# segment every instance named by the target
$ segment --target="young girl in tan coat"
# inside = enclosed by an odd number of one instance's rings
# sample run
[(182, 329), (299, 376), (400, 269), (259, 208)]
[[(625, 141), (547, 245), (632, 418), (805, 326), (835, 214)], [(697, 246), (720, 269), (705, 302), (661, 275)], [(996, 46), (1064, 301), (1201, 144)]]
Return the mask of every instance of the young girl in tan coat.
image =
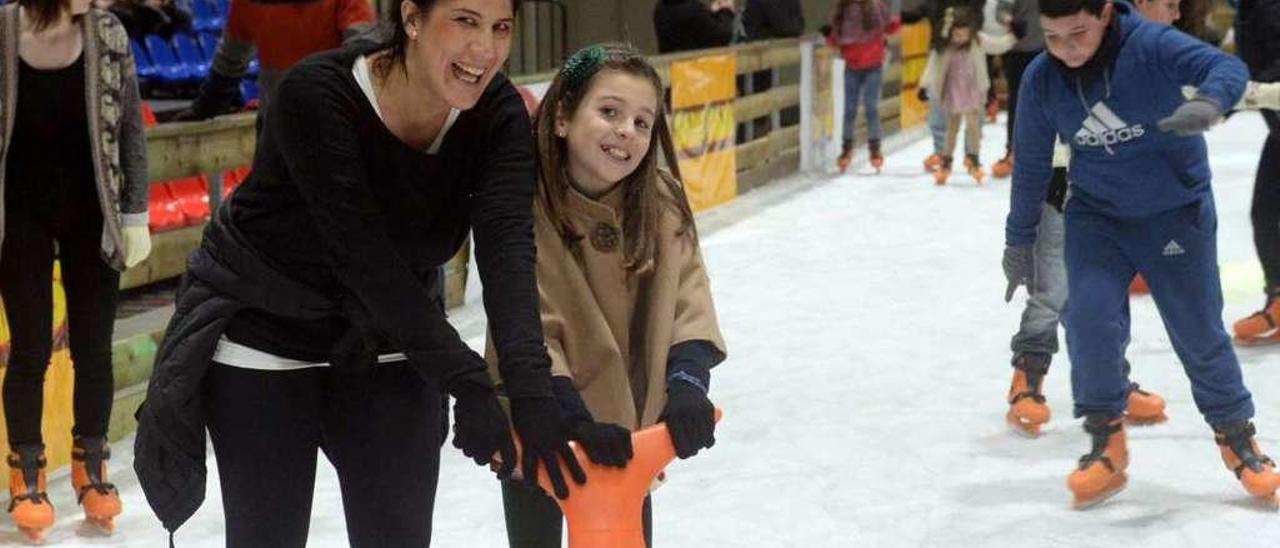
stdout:
[[(659, 144), (669, 166), (676, 166), (665, 116), (660, 78), (640, 53), (626, 46), (591, 46), (572, 55), (549, 88), (536, 122), (541, 171), (533, 210), (542, 327), (552, 364), (553, 390), (564, 416), (567, 435), (582, 445), (593, 462), (624, 467), (632, 455), (630, 431), (666, 421), (679, 457), (686, 458), (714, 444), (714, 408), (707, 396), (711, 368), (726, 357), (699, 248), (692, 214), (678, 177), (659, 167)], [(557, 504), (534, 486), (507, 481), (502, 487), (510, 545), (524, 547), (560, 547), (562, 520)], [(647, 498), (644, 507), (646, 541), (651, 545), (650, 508)]]

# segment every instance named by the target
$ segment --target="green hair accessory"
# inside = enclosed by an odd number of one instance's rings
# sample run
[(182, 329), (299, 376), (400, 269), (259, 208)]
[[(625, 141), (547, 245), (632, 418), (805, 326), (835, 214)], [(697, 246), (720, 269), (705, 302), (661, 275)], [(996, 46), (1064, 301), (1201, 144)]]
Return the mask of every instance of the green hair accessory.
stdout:
[(598, 71), (606, 56), (605, 48), (598, 45), (580, 49), (568, 58), (562, 67), (560, 72), (564, 81), (570, 88), (575, 89), (580, 87)]

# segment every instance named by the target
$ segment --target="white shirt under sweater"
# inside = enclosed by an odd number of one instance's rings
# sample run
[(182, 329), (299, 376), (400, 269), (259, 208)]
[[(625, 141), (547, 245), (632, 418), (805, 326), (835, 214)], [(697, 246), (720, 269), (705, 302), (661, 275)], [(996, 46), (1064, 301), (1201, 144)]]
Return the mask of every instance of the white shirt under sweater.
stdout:
[[(291, 359), (279, 356), (236, 343), (222, 335), (212, 359), (216, 363), (247, 369), (275, 371), (286, 371), (329, 366), (328, 362), (311, 362)], [(373, 87), (367, 56), (361, 56), (355, 62), (352, 70), (354, 78), (380, 120), (386, 122), (377, 102)], [(451, 108), (446, 120), (435, 140), (424, 153), (436, 155), (443, 142), (445, 135), (456, 121), (460, 113), (458, 109)], [(378, 363), (387, 363), (400, 362), (408, 360), (403, 353), (379, 355)]]

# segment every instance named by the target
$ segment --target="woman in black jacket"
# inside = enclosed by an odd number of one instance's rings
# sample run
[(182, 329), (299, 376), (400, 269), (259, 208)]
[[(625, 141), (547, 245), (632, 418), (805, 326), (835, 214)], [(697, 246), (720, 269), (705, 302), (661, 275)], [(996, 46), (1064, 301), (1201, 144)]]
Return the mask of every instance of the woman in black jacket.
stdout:
[[(1264, 271), (1266, 300), (1262, 310), (1235, 323), (1234, 330), (1238, 340), (1256, 343), (1280, 343), (1280, 112), (1263, 109), (1262, 114), (1269, 130), (1257, 169), (1251, 212), (1255, 246)], [(1252, 81), (1264, 83), (1280, 82), (1280, 0), (1241, 0), (1235, 20), (1235, 30), (1238, 53), (1249, 68)]]
[(519, 94), (499, 70), (508, 56), (517, 2), (510, 0), (410, 0), (400, 4), (391, 38), (313, 55), (292, 68), (279, 84), (277, 104), (267, 114), (251, 175), (218, 212), (190, 263), (139, 419), (135, 467), (150, 504), (171, 533), (198, 508), (203, 490), (204, 429), (207, 424), (219, 467), (229, 546), (304, 546), (306, 541), (318, 448), (337, 468), (351, 545), (428, 545), (443, 429), (444, 392), (455, 397), (454, 445), (482, 465), (500, 456), (500, 475), (509, 475), (515, 463), (512, 437), (481, 359), (447, 323), (438, 294), (438, 269), (473, 232), (489, 323), (514, 424), (524, 446), (523, 476), (535, 479), (541, 463), (566, 497), (558, 460), (564, 459), (578, 482), (586, 481), (563, 436), (560, 413), (550, 391), (549, 362), (542, 339), (534, 271), (531, 211), (535, 172), (529, 121)]

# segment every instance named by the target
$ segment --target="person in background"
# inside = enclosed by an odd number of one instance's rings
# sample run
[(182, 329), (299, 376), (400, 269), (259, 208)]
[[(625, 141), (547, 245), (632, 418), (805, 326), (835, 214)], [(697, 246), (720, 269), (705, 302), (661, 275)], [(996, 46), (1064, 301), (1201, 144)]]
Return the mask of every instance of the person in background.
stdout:
[(3, 383), (2, 397), (9, 447), (9, 513), (16, 526), (35, 541), (54, 523), (54, 510), (45, 489), (45, 448), (41, 430), (45, 377), (51, 357), (53, 313), (52, 275), (55, 257), (60, 264), (66, 296), (68, 337), (74, 372), (71, 482), (87, 521), (109, 532), (122, 508), (118, 493), (106, 476), (110, 452), (106, 440), (114, 398), (112, 339), (121, 272), (141, 262), (150, 252), (146, 150), (134, 61), (124, 27), (107, 11), (90, 7), (90, 0), (20, 0), (0, 8), (0, 82), (9, 83), (0, 94), (4, 149), (0, 162), (0, 217), (2, 221), (0, 256), (0, 291), (11, 336), (11, 348)]
[[(984, 22), (981, 16), (986, 0), (925, 0), (922, 4), (912, 10), (901, 10), (901, 20), (903, 24), (912, 24), (922, 20), (928, 20), (931, 29), (930, 52), (940, 53), (946, 45), (946, 39), (941, 34), (947, 9), (965, 8), (971, 13), (980, 14), (975, 22), (975, 28), (981, 29)], [(946, 125), (946, 116), (938, 101), (930, 101), (928, 105), (927, 123), (932, 139), (933, 151), (923, 162), (925, 173), (933, 173), (941, 163), (941, 158), (945, 143)]]
[(119, 19), (132, 39), (141, 40), (145, 35), (154, 34), (168, 39), (175, 33), (191, 33), (193, 17), (189, 9), (179, 5), (172, 0), (100, 0), (95, 5), (108, 4), (110, 12)]
[(879, 172), (883, 164), (881, 145), (882, 131), (878, 108), (882, 93), (882, 80), (886, 37), (898, 31), (901, 22), (891, 16), (887, 5), (881, 0), (840, 0), (833, 10), (831, 31), (828, 35), (828, 44), (838, 48), (845, 62), (843, 131), (840, 155), (837, 159), (837, 167), (843, 173), (852, 162), (857, 110), (859, 103), (863, 103), (867, 129), (867, 142), (870, 164)]
[[(1262, 113), (1269, 131), (1261, 152), (1256, 174), (1251, 210), (1254, 241), (1258, 257), (1263, 266), (1265, 303), (1261, 310), (1236, 322), (1233, 326), (1235, 338), (1240, 341), (1254, 343), (1280, 343), (1280, 111), (1270, 110)], [(1280, 53), (1280, 0), (1241, 0), (1235, 22), (1235, 31), (1238, 54), (1248, 67), (1254, 84), (1244, 101), (1266, 108), (1279, 109), (1272, 101), (1280, 100)]]
[(260, 65), (259, 80), (259, 111), (264, 114), (274, 99), (276, 86), (286, 70), (309, 54), (334, 48), (352, 40), (370, 27), (375, 18), (368, 0), (231, 0), (223, 33), (212, 61), (209, 73), (190, 107), (175, 116), (174, 121), (203, 120), (226, 112), (238, 96), (240, 79), (247, 73), (249, 62), (256, 48)]
[(657, 37), (659, 53), (664, 53), (729, 46), (735, 40), (737, 12), (733, 0), (712, 0), (709, 6), (701, 0), (658, 0), (655, 6), (653, 16), (654, 27)]
[(805, 21), (800, 0), (747, 0), (741, 16), (745, 38), (749, 41), (798, 37), (805, 31)]
[(996, 178), (1008, 177), (1012, 173), (1013, 163), (1013, 142), (1019, 103), (1021, 81), (1026, 68), (1034, 58), (1044, 50), (1044, 39), (1038, 6), (1039, 0), (1012, 0), (1007, 22), (1017, 42), (1002, 57), (1002, 65), (1007, 85), (1007, 109), (1005, 155), (992, 164), (992, 175)]

